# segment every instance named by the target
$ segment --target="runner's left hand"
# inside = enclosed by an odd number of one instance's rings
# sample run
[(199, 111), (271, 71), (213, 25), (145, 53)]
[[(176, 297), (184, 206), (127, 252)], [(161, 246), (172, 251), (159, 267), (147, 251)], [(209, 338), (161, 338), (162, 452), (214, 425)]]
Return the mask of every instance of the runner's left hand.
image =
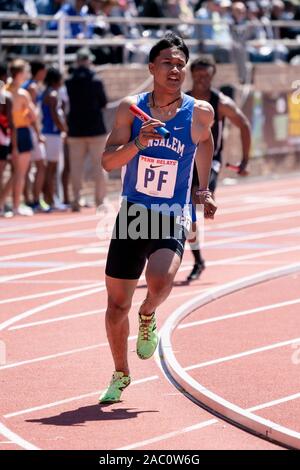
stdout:
[(204, 216), (205, 218), (214, 219), (214, 215), (217, 209), (217, 205), (213, 198), (210, 195), (206, 197), (204, 203)]
[(238, 175), (242, 176), (246, 176), (250, 173), (246, 170), (246, 168), (248, 164), (248, 158), (243, 158), (240, 163), (239, 166)]

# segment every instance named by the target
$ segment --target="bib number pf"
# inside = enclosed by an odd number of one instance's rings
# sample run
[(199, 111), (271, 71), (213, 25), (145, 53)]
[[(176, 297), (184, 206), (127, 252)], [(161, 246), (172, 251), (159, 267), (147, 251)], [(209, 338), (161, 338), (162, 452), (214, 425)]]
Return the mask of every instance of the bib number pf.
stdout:
[(174, 195), (174, 193), (176, 182), (178, 166), (178, 161), (172, 160), (162, 159), (140, 155), (139, 158), (137, 179), (136, 190), (149, 196), (156, 197), (167, 198), (171, 199)]

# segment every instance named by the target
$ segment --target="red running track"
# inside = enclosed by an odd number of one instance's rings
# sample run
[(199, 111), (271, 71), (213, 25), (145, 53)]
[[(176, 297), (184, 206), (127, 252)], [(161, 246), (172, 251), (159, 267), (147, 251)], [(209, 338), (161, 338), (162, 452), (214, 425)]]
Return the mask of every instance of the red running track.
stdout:
[[(17, 218), (0, 221), (0, 319), (1, 346), (6, 345), (6, 363), (0, 367), (2, 396), (1, 403), (0, 449), (40, 448), (47, 449), (281, 449), (216, 418), (190, 401), (169, 383), (154, 360), (140, 361), (135, 354), (135, 341), (138, 307), (146, 293), (144, 279), (140, 280), (130, 315), (131, 329), (129, 344), (131, 371), (134, 382), (123, 394), (123, 402), (99, 408), (96, 401), (100, 390), (106, 386), (113, 368), (104, 327), (106, 296), (104, 285), (104, 268), (108, 242), (97, 238), (96, 229), (99, 219), (89, 208), (78, 214), (41, 215), (28, 219)], [(255, 409), (257, 414), (299, 432), (300, 402), (299, 370), (300, 364), (300, 334), (297, 314), (300, 302), (299, 275), (295, 274), (259, 284), (229, 295), (193, 312), (177, 330), (173, 339), (173, 347), (179, 362), (190, 370), (190, 374), (211, 390), (245, 409)], [(198, 293), (264, 270), (287, 265), (300, 259), (300, 191), (295, 178), (286, 177), (279, 180), (253, 181), (238, 186), (220, 187), (218, 194), (219, 209), (215, 221), (206, 223), (204, 251), (207, 267), (200, 279), (188, 286), (183, 282), (191, 266), (191, 255), (187, 249), (170, 298), (159, 308), (158, 319), (160, 328), (170, 313)]]

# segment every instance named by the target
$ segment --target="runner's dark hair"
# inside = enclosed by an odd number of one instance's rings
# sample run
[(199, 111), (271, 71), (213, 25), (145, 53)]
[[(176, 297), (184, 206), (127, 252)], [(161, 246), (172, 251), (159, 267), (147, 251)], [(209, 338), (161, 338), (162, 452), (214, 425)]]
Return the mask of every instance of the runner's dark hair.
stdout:
[(170, 48), (176, 47), (176, 48), (184, 53), (186, 58), (186, 62), (188, 62), (189, 58), (189, 51), (183, 39), (179, 36), (172, 32), (168, 32), (167, 34), (154, 45), (150, 51), (149, 56), (149, 63), (153, 63), (155, 59), (159, 56), (160, 52), (165, 49)]

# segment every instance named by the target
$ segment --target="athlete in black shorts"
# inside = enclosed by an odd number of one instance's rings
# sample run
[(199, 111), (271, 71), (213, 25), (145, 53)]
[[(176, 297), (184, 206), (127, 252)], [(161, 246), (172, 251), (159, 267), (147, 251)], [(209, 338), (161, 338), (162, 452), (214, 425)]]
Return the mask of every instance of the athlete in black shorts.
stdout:
[[(138, 316), (139, 323), (136, 347), (138, 358), (145, 360), (154, 354), (158, 341), (155, 312), (171, 292), (175, 276), (180, 266), (185, 238), (185, 231), (190, 226), (190, 185), (194, 158), (196, 159), (202, 186), (198, 188), (200, 204), (204, 204), (204, 215), (212, 219), (216, 210), (216, 205), (208, 189), (209, 176), (213, 152), (213, 141), (211, 130), (214, 115), (212, 107), (206, 102), (200, 101), (182, 93), (181, 89), (189, 56), (188, 50), (182, 39), (171, 32), (151, 48), (149, 56), (149, 70), (153, 77), (153, 92), (125, 98), (118, 107), (113, 128), (109, 136), (102, 160), (103, 167), (108, 171), (122, 167), (123, 185), (123, 203), (117, 218), (108, 254), (106, 268), (106, 283), (108, 302), (106, 314), (106, 329), (115, 367), (111, 382), (99, 397), (100, 404), (119, 401), (123, 390), (130, 382), (128, 358), (129, 312), (136, 287), (144, 267), (147, 293), (139, 309)], [(129, 111), (133, 103), (150, 117), (143, 123)], [(165, 127), (170, 136), (165, 138), (156, 131), (157, 127)]]
[[(223, 134), (225, 118), (228, 118), (234, 125), (240, 129), (243, 157), (240, 164), (239, 174), (243, 174), (248, 162), (251, 139), (251, 130), (249, 122), (247, 118), (244, 114), (237, 106), (232, 99), (217, 90), (212, 88), (212, 81), (216, 71), (216, 66), (212, 56), (203, 55), (194, 60), (191, 65), (191, 71), (193, 83), (192, 90), (187, 93), (197, 99), (208, 101), (214, 109), (215, 115), (214, 123), (212, 127), (212, 133), (214, 141), (214, 152), (209, 184), (209, 188), (214, 195), (216, 189), (218, 177), (222, 163)], [(205, 267), (205, 263), (201, 255), (197, 233), (196, 223), (193, 223), (193, 230), (194, 238), (189, 240), (195, 262), (192, 270), (187, 278), (190, 281), (198, 279)], [(195, 196), (199, 183), (196, 165), (194, 165), (192, 188), (193, 205), (197, 205)]]

